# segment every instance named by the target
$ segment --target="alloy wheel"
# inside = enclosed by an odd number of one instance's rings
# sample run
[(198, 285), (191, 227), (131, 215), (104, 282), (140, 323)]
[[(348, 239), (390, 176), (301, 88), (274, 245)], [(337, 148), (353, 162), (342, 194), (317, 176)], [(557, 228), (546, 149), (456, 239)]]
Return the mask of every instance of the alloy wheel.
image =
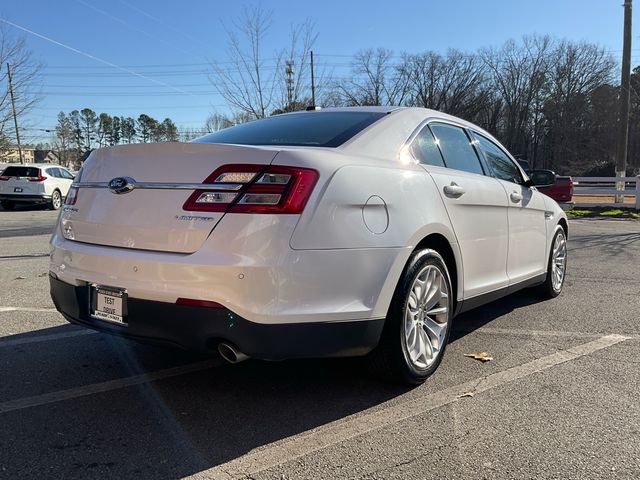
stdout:
[(443, 348), (446, 336), (449, 319), (449, 290), (448, 283), (442, 271), (434, 265), (426, 265), (414, 279), (406, 304), (404, 323), (404, 338), (406, 350), (410, 360), (417, 368), (424, 369), (429, 367), (438, 357)]

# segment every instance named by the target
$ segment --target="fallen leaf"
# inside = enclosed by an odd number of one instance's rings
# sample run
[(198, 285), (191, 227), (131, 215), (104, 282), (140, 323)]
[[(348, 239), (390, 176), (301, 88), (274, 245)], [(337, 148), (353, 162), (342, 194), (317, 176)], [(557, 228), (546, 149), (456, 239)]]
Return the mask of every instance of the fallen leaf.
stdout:
[(23, 280), (27, 278), (23, 276), (19, 276), (14, 279), (15, 280)]
[(458, 394), (458, 398), (471, 397), (472, 397), (476, 394), (475, 393), (470, 391), (471, 392), (466, 392), (459, 395)]
[(493, 360), (493, 357), (491, 356), (486, 352), (474, 352), (472, 353), (464, 354), (465, 357), (469, 357), (478, 360), (482, 362), (487, 362)]
[(46, 272), (39, 274), (38, 277), (44, 277), (48, 276), (48, 273)]

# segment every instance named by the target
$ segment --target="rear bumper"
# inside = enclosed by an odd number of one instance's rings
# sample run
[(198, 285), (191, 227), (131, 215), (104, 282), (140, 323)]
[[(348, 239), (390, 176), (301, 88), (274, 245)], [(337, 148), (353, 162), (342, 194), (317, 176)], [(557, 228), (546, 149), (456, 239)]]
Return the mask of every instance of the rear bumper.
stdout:
[(245, 319), (225, 308), (209, 308), (138, 299), (129, 297), (127, 301), (128, 317), (128, 326), (121, 326), (92, 318), (89, 314), (89, 286), (73, 286), (50, 275), (51, 296), (57, 309), (69, 322), (81, 325), (103, 332), (135, 340), (172, 345), (191, 350), (203, 352), (215, 351), (220, 342), (225, 341), (233, 344), (242, 352), (254, 358), (274, 360), (290, 358), (356, 356), (365, 355), (377, 345), (384, 325), (383, 319), (336, 322), (320, 322), (260, 324)]
[(27, 194), (0, 194), (0, 200), (19, 202), (33, 203), (36, 202), (46, 202), (51, 200), (51, 196), (42, 194), (35, 195)]

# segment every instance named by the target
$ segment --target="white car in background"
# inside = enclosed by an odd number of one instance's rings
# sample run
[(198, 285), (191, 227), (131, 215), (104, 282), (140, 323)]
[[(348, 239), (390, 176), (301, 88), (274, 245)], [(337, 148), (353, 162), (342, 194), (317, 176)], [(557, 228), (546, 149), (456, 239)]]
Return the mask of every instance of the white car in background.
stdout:
[(421, 383), (439, 366), (455, 315), (525, 287), (537, 286), (550, 298), (562, 291), (567, 261), (567, 219), (561, 208), (538, 190), (510, 154), (490, 134), (464, 120), (421, 108), (362, 107), (291, 113), (235, 126), (187, 143), (128, 145), (94, 151), (85, 163), (70, 192), (51, 240), (50, 285), (55, 306), (70, 322), (133, 339), (166, 343), (200, 351), (217, 351), (231, 363), (250, 357), (272, 360), (301, 357), (369, 356), (373, 366), (388, 377), (410, 383)]
[(52, 210), (58, 210), (62, 205), (73, 182), (74, 175), (62, 166), (49, 164), (29, 164), (25, 165), (10, 165), (5, 168), (0, 176), (0, 203), (5, 210), (11, 210), (18, 204), (47, 204)]

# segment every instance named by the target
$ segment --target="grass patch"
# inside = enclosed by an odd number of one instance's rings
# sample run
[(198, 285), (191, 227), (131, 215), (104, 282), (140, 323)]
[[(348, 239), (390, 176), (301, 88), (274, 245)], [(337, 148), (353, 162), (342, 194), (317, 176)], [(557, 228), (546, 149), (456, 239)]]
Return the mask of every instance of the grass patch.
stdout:
[(606, 207), (596, 207), (592, 208), (582, 208), (570, 210), (566, 212), (567, 216), (571, 218), (597, 217), (614, 218), (624, 218), (640, 220), (640, 213), (634, 209), (626, 209)]

